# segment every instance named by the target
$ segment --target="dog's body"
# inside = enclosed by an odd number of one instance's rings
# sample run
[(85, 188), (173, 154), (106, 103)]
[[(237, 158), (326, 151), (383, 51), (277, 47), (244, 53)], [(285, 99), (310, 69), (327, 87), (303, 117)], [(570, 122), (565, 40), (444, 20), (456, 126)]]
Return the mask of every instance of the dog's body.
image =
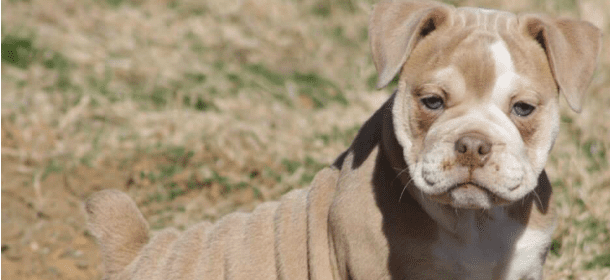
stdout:
[(91, 231), (100, 240), (108, 279), (506, 279), (540, 279), (555, 222), (551, 187), (543, 169), (558, 130), (558, 94), (564, 95), (573, 109), (580, 110), (582, 96), (590, 80), (600, 48), (600, 32), (594, 27), (581, 21), (552, 19), (535, 15), (516, 16), (508, 13), (470, 8), (457, 9), (433, 2), (378, 3), (371, 18), (370, 31), (373, 58), (379, 74), (379, 86), (383, 87), (399, 72), (398, 90), (363, 126), (349, 149), (337, 158), (334, 164), (319, 172), (308, 189), (294, 190), (277, 202), (264, 203), (251, 214), (238, 213), (227, 216), (214, 225), (203, 223), (181, 233), (169, 228), (149, 238), (148, 225), (131, 199), (119, 191), (103, 191), (92, 196), (86, 205)]

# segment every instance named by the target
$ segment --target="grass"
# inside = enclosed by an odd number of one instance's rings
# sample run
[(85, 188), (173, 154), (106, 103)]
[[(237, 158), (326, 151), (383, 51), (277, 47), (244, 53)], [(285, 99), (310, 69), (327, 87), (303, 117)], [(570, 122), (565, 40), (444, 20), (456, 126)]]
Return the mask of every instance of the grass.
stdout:
[[(318, 170), (327, 165), (350, 144), (360, 125), (383, 103), (396, 85), (396, 80), (385, 90), (375, 91), (376, 76), (367, 41), (368, 14), (373, 1), (338, 0), (334, 1), (305, 0), (213, 1), (179, 0), (162, 5), (148, 0), (66, 1), (2, 1), (2, 227), (2, 276), (8, 279), (99, 279), (99, 252), (86, 228), (79, 202), (96, 190), (118, 187), (134, 198), (155, 229), (170, 226), (185, 228), (201, 220), (214, 220), (231, 211), (247, 211), (290, 190), (307, 186)], [(607, 50), (610, 42), (606, 35), (602, 58), (581, 114), (572, 113), (561, 99), (561, 131), (546, 168), (555, 190), (559, 222), (545, 269), (546, 279), (601, 279), (610, 274), (610, 215), (610, 171), (608, 151), (610, 147), (610, 60)], [(607, 3), (592, 1), (594, 8), (586, 8), (587, 1), (516, 1), (455, 1), (446, 2), (573, 16), (601, 13), (607, 34), (610, 8)], [(60, 257), (67, 248), (82, 252), (70, 261)]]
[(23, 69), (27, 68), (33, 59), (36, 52), (32, 45), (32, 38), (23, 37), (19, 37), (14, 35), (10, 35), (3, 38), (1, 47), (2, 49), (2, 61)]

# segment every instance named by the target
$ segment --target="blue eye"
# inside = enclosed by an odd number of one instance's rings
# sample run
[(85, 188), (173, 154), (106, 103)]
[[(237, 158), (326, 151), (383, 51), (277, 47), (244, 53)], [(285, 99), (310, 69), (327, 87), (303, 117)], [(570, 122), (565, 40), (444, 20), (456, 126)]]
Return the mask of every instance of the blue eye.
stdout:
[(430, 96), (428, 97), (422, 98), (420, 101), (425, 107), (431, 110), (436, 110), (441, 109), (444, 107), (444, 103), (443, 99), (437, 96)]
[(529, 104), (522, 102), (518, 102), (514, 104), (512, 108), (512, 112), (518, 116), (523, 117), (525, 117), (531, 114), (535, 109), (535, 107)]

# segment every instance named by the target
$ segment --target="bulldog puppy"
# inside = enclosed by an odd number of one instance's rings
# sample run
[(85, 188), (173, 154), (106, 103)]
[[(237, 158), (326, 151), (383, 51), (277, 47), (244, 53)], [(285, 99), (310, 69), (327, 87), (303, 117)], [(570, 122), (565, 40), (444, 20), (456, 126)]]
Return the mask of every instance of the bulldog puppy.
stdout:
[(375, 5), (370, 22), (370, 41), (374, 62), (379, 74), (378, 88), (383, 88), (398, 74), (398, 89), (380, 109), (364, 124), (351, 146), (332, 165), (319, 172), (309, 188), (292, 191), (277, 202), (264, 203), (253, 212), (228, 215), (215, 224), (203, 223), (182, 232), (168, 228), (151, 236), (146, 221), (131, 199), (119, 191), (106, 190), (93, 195), (85, 204), (90, 230), (101, 244), (106, 279), (493, 279), (540, 279), (555, 223), (552, 192), (544, 167), (559, 128), (559, 95), (564, 96), (571, 108), (580, 112), (583, 96), (592, 76), (600, 49), (600, 31), (587, 22), (531, 14), (521, 15), (476, 8), (457, 8), (434, 2), (389, 2)]

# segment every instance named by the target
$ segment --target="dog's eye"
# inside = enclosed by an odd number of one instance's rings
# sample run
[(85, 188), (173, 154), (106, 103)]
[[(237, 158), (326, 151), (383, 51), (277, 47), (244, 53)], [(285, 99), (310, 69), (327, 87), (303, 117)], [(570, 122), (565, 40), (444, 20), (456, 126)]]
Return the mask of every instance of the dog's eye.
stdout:
[(444, 105), (444, 103), (443, 99), (437, 96), (430, 96), (428, 97), (422, 98), (421, 101), (424, 106), (431, 110), (435, 110), (442, 109)]
[(513, 113), (521, 117), (525, 117), (531, 114), (535, 109), (535, 107), (529, 104), (522, 102), (518, 102), (514, 104), (512, 109)]

